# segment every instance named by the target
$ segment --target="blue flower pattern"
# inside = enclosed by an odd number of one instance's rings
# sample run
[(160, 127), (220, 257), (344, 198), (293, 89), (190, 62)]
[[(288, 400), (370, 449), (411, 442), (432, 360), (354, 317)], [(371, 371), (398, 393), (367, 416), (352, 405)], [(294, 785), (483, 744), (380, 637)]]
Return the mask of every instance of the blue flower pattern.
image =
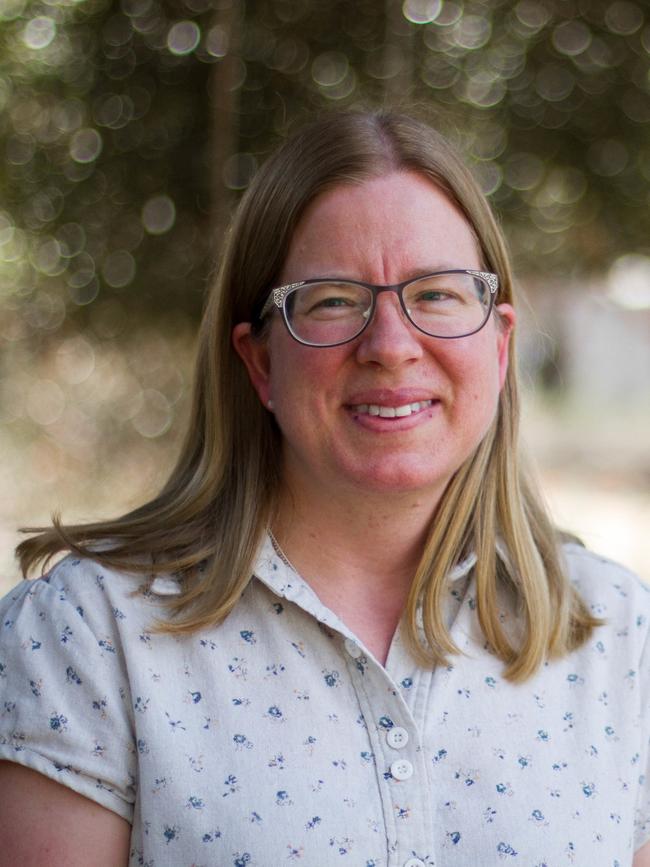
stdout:
[[(453, 638), (463, 652), (432, 672), (416, 666), (398, 630), (383, 668), (347, 628), (279, 557), (266, 539), (252, 581), (224, 624), (180, 639), (150, 630), (163, 611), (160, 598), (178, 591), (173, 579), (158, 579), (134, 593), (140, 579), (68, 557), (42, 579), (22, 583), (0, 603), (0, 757), (34, 769), (111, 809), (133, 824), (130, 865), (268, 867), (294, 862), (311, 867), (402, 867), (405, 863), (441, 867), (511, 865), (630, 865), (633, 852), (650, 837), (650, 786), (647, 775), (650, 668), (647, 648), (650, 592), (634, 575), (576, 546), (566, 546), (566, 559), (573, 579), (592, 611), (608, 621), (583, 648), (565, 659), (548, 661), (534, 678), (518, 686), (504, 680), (501, 663), (487, 650), (478, 624), (471, 565), (450, 577), (447, 615)], [(502, 621), (508, 629), (515, 620), (504, 599)]]

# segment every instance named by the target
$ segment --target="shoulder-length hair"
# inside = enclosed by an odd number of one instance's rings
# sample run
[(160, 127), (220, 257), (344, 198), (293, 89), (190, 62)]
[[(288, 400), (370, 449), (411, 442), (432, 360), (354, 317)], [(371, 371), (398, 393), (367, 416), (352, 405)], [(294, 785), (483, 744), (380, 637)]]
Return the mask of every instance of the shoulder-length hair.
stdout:
[[(475, 234), (485, 268), (500, 276), (499, 302), (513, 302), (512, 275), (504, 240), (484, 195), (457, 153), (438, 132), (412, 117), (386, 112), (336, 112), (321, 118), (288, 140), (262, 167), (241, 200), (224, 246), (221, 265), (208, 297), (200, 332), (191, 412), (186, 437), (177, 463), (161, 492), (152, 501), (114, 521), (64, 527), (58, 522), (17, 546), (23, 573), (65, 548), (114, 568), (149, 574), (176, 573), (186, 580), (161, 629), (181, 635), (225, 620), (249, 582), (263, 534), (270, 525), (280, 483), (281, 435), (272, 415), (261, 404), (232, 345), (232, 329), (237, 322), (256, 322), (265, 298), (279, 276), (294, 231), (307, 205), (322, 192), (340, 184), (357, 184), (392, 171), (413, 170), (431, 180), (460, 209)], [(564, 655), (584, 642), (597, 622), (589, 613), (562, 570), (559, 536), (548, 518), (538, 493), (521, 469), (518, 447), (518, 402), (515, 364), (510, 364), (495, 418), (483, 440), (452, 478), (431, 521), (429, 536), (411, 587), (404, 617), (413, 650), (421, 663), (432, 667), (458, 652), (444, 623), (443, 602), (449, 572), (470, 550), (476, 554), (477, 613), (488, 646), (506, 664), (506, 677), (518, 682), (532, 675), (546, 658)], [(521, 626), (519, 637), (506, 634), (499, 616), (499, 599), (505, 589), (513, 597)], [(425, 641), (420, 640), (416, 616), (421, 605)]]

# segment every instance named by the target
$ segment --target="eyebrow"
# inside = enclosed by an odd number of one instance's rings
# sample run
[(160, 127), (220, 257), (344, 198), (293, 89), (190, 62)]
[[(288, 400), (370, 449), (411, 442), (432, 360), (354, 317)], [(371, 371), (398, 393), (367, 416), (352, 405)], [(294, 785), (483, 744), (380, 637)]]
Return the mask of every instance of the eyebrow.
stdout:
[[(429, 266), (421, 268), (416, 268), (406, 272), (405, 280), (417, 279), (419, 277), (434, 273), (449, 271), (466, 270), (468, 266), (453, 265), (449, 263), (442, 262)], [(476, 270), (475, 268), (471, 268), (471, 270)]]

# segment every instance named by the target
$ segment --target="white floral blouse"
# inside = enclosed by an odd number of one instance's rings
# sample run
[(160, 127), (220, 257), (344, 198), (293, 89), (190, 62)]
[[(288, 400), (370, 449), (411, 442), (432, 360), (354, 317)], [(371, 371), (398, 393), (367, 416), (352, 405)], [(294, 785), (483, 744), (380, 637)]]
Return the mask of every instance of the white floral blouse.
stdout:
[(267, 539), (252, 581), (225, 624), (181, 639), (151, 632), (163, 596), (177, 591), (175, 580), (158, 578), (151, 590), (137, 589), (139, 579), (107, 570), (90, 561), (67, 558), (46, 577), (19, 585), (0, 605), (0, 757), (30, 767), (98, 802), (133, 823), (130, 864), (151, 867), (277, 867), (299, 862), (310, 867), (445, 867), (475, 865), (629, 867), (634, 852), (650, 835), (648, 760), (650, 666), (647, 647), (650, 593), (631, 573), (574, 545), (565, 550), (570, 573), (594, 613), (607, 619), (584, 648), (563, 660), (549, 663), (531, 680), (516, 687), (503, 679), (501, 662), (485, 650), (476, 617), (471, 561), (450, 576), (449, 608), (452, 636), (464, 653), (434, 672), (417, 667), (397, 633), (384, 668), (275, 552)]

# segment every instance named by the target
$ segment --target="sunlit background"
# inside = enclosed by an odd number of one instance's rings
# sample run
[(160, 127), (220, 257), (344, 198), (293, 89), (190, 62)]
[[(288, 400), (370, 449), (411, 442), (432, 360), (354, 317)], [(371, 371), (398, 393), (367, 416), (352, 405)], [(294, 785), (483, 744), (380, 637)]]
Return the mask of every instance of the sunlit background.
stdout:
[(194, 341), (205, 286), (219, 257), (220, 239), (234, 204), (257, 166), (287, 132), (322, 109), (362, 105), (416, 108), (461, 146), (507, 230), (522, 291), (520, 353), (526, 392), (524, 430), (556, 520), (595, 548), (650, 578), (650, 14), (647, 3), (604, 0), (457, 2), (443, 0), (175, 0), (0, 0), (0, 590), (19, 578), (13, 557), (18, 525), (44, 523), (55, 509), (68, 521), (109, 517), (138, 504), (157, 490), (177, 450), (186, 414)]

